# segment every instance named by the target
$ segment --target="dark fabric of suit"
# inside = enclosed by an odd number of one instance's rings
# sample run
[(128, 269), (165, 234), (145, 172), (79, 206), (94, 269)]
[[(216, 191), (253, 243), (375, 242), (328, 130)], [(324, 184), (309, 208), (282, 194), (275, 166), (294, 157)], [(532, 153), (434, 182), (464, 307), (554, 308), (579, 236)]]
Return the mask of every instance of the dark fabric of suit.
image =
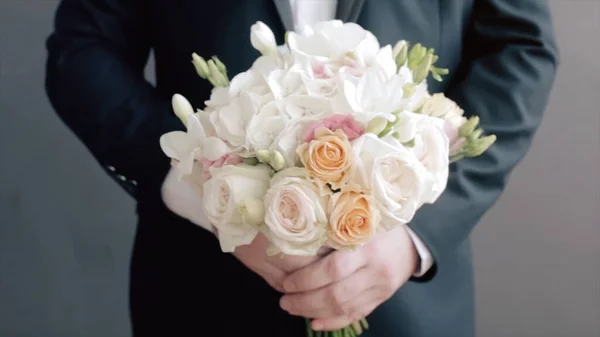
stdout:
[[(131, 316), (135, 336), (240, 336), (247, 333), (268, 336), (305, 336), (303, 320), (286, 314), (278, 308), (279, 294), (230, 255), (221, 253), (213, 235), (167, 211), (160, 197), (160, 187), (169, 166), (157, 143), (161, 133), (183, 128), (170, 109), (170, 95), (181, 92), (197, 107), (202, 107), (210, 92), (209, 84), (197, 76), (190, 62), (193, 51), (205, 57), (216, 55), (228, 66), (231, 75), (247, 69), (258, 55), (249, 42), (249, 26), (258, 20), (265, 22), (282, 38), (284, 26), (273, 0), (63, 0), (58, 8), (54, 30), (47, 43), (48, 52), (46, 88), (50, 101), (58, 114), (114, 178), (136, 197), (139, 220), (131, 265)], [(410, 225), (434, 255), (435, 265), (426, 276), (411, 281), (368, 317), (372, 327), (365, 336), (464, 337), (474, 336), (473, 279), (468, 235), (481, 217), (499, 197), (513, 168), (526, 153), (542, 117), (558, 64), (558, 57), (547, 3), (540, 0), (354, 0), (363, 6), (357, 13), (357, 22), (373, 32), (383, 44), (392, 44), (401, 38), (435, 48), (440, 57), (439, 66), (450, 68), (451, 73), (443, 83), (430, 82), (432, 92), (442, 91), (461, 105), (467, 113), (480, 115), (484, 130), (498, 136), (498, 142), (483, 156), (452, 165), (448, 189), (436, 204), (422, 208)], [(155, 88), (142, 77), (150, 49), (155, 53), (157, 83)]]

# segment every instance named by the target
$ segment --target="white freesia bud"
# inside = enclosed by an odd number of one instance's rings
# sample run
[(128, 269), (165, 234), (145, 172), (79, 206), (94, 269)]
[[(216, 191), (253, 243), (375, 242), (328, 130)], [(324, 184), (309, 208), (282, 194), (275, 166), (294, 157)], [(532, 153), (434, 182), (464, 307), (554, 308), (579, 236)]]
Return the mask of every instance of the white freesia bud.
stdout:
[(406, 49), (407, 45), (407, 41), (403, 40), (399, 40), (394, 46), (393, 49), (393, 57), (397, 57), (403, 49)]
[(172, 107), (176, 116), (180, 119), (185, 126), (187, 126), (187, 118), (194, 113), (193, 107), (187, 99), (183, 96), (179, 94), (175, 94), (172, 98)]
[(197, 72), (200, 77), (205, 79), (208, 78), (210, 72), (208, 66), (208, 65), (204, 59), (194, 52), (192, 55), (192, 62)]
[(279, 171), (283, 169), (285, 165), (285, 159), (281, 153), (277, 151), (273, 151), (272, 154), (272, 158), (270, 162), (269, 161), (270, 166), (276, 171)]
[(273, 156), (272, 152), (268, 150), (258, 150), (256, 154), (257, 158), (259, 162), (267, 164), (272, 160)]
[(366, 130), (366, 132), (371, 133), (378, 135), (379, 134), (385, 129), (388, 124), (388, 120), (386, 118), (380, 117), (376, 117), (371, 120), (368, 124)]
[(257, 50), (263, 55), (273, 55), (277, 54), (277, 44), (274, 35), (272, 31), (267, 25), (260, 21), (259, 21), (253, 25), (252, 24), (250, 37), (252, 46)]
[(243, 222), (248, 225), (253, 226), (258, 226), (264, 222), (265, 214), (264, 203), (260, 199), (253, 198), (242, 201), (239, 205), (239, 209), (241, 216)]

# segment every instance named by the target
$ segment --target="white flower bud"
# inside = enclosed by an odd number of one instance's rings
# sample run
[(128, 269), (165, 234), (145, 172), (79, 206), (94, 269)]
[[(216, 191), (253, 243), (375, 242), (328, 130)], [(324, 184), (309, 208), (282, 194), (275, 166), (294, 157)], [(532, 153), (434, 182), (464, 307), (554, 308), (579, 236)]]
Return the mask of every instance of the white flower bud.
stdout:
[(394, 45), (392, 54), (394, 58), (398, 56), (402, 51), (402, 50), (407, 48), (407, 41), (403, 40), (400, 40)]
[(271, 151), (267, 150), (258, 150), (256, 154), (256, 156), (259, 162), (267, 164), (273, 159), (273, 154)]
[(277, 54), (277, 46), (276, 42), (275, 37), (272, 31), (267, 25), (260, 21), (259, 21), (253, 25), (252, 24), (250, 37), (252, 46), (257, 50), (263, 55), (273, 55)]
[(200, 77), (206, 79), (209, 75), (210, 72), (207, 64), (205, 60), (197, 54), (193, 52), (192, 57), (192, 62), (197, 72)]
[(275, 171), (279, 171), (283, 169), (285, 165), (285, 160), (283, 156), (280, 152), (276, 151), (273, 151), (273, 157), (269, 164)]
[(366, 132), (371, 133), (378, 135), (385, 129), (388, 124), (388, 120), (382, 117), (376, 117), (371, 120), (368, 124), (366, 130)]
[(187, 126), (187, 118), (194, 113), (193, 107), (187, 99), (183, 96), (179, 94), (175, 94), (172, 98), (172, 107), (176, 116), (181, 120), (183, 124)]

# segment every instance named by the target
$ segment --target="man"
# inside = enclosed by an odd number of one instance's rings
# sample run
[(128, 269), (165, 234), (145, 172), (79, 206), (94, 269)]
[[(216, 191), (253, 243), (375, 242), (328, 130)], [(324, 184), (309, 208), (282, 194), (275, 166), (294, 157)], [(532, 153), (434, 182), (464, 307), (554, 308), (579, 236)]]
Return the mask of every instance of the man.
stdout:
[[(468, 234), (502, 192), (512, 169), (523, 157), (540, 122), (555, 75), (558, 57), (546, 2), (542, 0), (431, 0), (411, 1), (389, 0), (340, 0), (330, 14), (344, 21), (354, 21), (376, 34), (383, 46), (404, 39), (433, 47), (440, 56), (439, 66), (452, 69), (443, 83), (430, 82), (431, 92), (444, 92), (468, 113), (480, 115), (483, 129), (498, 136), (497, 143), (479, 158), (465, 159), (452, 166), (448, 188), (436, 204), (422, 208), (407, 229), (379, 238), (389, 254), (373, 254), (373, 249), (363, 248), (350, 257), (338, 251), (315, 261), (277, 261), (264, 255), (260, 241), (240, 249), (233, 255), (221, 253), (213, 235), (168, 210), (161, 197), (161, 188), (170, 165), (157, 144), (161, 134), (184, 127), (171, 111), (170, 98), (175, 92), (184, 95), (198, 108), (209, 97), (210, 85), (197, 77), (189, 61), (193, 51), (203, 56), (218, 55), (233, 75), (248, 68), (259, 54), (250, 46), (249, 27), (259, 19), (271, 27), (279, 38), (307, 17), (298, 8), (299, 0), (292, 7), (287, 0), (224, 0), (213, 2), (186, 0), (63, 0), (57, 10), (55, 29), (48, 41), (47, 92), (56, 111), (112, 176), (136, 197), (139, 220), (131, 266), (131, 317), (135, 336), (236, 336), (255, 333), (265, 336), (305, 336), (303, 316), (316, 317), (314, 328), (334, 328), (367, 313), (371, 327), (364, 336), (466, 337), (474, 335), (474, 314), (472, 270)], [(142, 75), (151, 48), (156, 58), (157, 87), (151, 86)], [(366, 275), (356, 276), (361, 269), (373, 270)], [(327, 13), (324, 6), (315, 10)], [(380, 256), (391, 256), (386, 262)]]

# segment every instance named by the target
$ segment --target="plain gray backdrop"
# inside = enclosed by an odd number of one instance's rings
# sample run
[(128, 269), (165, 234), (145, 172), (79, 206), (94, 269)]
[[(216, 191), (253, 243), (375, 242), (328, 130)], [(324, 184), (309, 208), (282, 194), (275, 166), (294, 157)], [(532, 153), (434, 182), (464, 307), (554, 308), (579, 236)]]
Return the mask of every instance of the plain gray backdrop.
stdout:
[[(129, 258), (135, 225), (134, 203), (100, 168), (85, 149), (52, 112), (43, 90), (44, 42), (50, 32), (57, 1), (0, 0), (0, 337), (125, 337), (130, 336), (127, 307)], [(600, 55), (599, 51), (600, 5), (599, 0), (551, 0), (562, 63), (546, 117), (529, 154), (513, 174), (509, 188), (498, 203), (487, 215), (473, 234), (476, 275), (479, 337), (600, 337), (600, 167), (599, 163), (600, 145)]]

